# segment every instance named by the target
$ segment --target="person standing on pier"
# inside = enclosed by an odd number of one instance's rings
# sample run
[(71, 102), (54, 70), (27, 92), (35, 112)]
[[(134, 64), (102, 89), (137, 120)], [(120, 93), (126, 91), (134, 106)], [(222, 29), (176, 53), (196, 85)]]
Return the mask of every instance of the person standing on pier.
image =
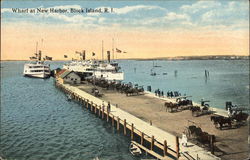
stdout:
[(158, 95), (160, 98), (161, 94), (160, 89), (158, 89)]
[(162, 97), (164, 97), (164, 92), (162, 90), (161, 93)]
[(187, 137), (185, 133), (182, 134), (181, 144), (185, 147), (187, 147)]

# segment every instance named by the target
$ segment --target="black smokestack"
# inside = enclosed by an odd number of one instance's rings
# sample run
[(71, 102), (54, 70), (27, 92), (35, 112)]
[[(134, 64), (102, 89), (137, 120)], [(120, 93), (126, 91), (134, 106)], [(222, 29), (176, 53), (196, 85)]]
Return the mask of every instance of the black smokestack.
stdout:
[(86, 57), (85, 53), (85, 50), (83, 50), (82, 60), (83, 59), (84, 61)]
[(110, 51), (107, 51), (107, 56), (109, 64), (110, 62)]
[(41, 59), (42, 53), (40, 49), (38, 55), (38, 60), (41, 61)]

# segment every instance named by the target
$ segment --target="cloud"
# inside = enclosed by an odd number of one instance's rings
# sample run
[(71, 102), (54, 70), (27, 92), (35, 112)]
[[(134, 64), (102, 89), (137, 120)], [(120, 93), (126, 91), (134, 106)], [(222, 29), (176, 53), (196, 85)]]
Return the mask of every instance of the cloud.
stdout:
[(58, 6), (50, 7), (48, 8), (62, 9), (68, 9), (72, 8), (77, 9), (81, 9), (81, 6), (79, 5), (62, 5)]
[[(53, 18), (54, 19), (61, 20), (65, 22), (73, 23), (92, 22), (97, 20), (96, 18), (92, 17), (90, 17), (79, 15), (68, 16), (64, 14), (56, 13), (50, 13), (48, 14), (39, 14), (39, 17)], [(38, 15), (33, 15), (36, 16)]]
[(184, 5), (180, 7), (180, 10), (184, 12), (191, 13), (196, 13), (202, 11), (206, 11), (204, 10), (210, 9), (216, 7), (220, 7), (221, 5), (221, 3), (217, 1), (199, 1), (191, 5)]
[(6, 12), (12, 13), (12, 9), (10, 8), (1, 8), (1, 13), (8, 13)]
[(166, 16), (165, 18), (168, 20), (188, 20), (191, 18), (186, 14), (178, 14), (174, 12), (169, 12)]
[(126, 6), (122, 8), (114, 8), (114, 12), (117, 14), (126, 14), (130, 12), (141, 10), (150, 10), (154, 9), (165, 10), (167, 9), (157, 6), (153, 6), (141, 5), (138, 5), (134, 6)]

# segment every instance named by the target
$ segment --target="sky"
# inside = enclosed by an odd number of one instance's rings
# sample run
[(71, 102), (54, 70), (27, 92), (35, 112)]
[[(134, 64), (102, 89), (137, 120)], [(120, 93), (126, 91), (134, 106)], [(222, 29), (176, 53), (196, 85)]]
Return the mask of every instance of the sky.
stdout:
[[(187, 56), (218, 55), (249, 55), (249, 4), (248, 0), (231, 1), (227, 0), (215, 1), (211, 0), (203, 1), (183, 1), (179, 0), (175, 1), (101, 1), (34, 1), (29, 0), (21, 1), (1, 1), (1, 60), (26, 60), (36, 52), (36, 44), (38, 41), (38, 49), (42, 51), (43, 55), (51, 56), (56, 60), (64, 60), (64, 55), (68, 55), (68, 59), (76, 58), (75, 52), (85, 50), (88, 59), (102, 59), (102, 40), (104, 56), (108, 50), (112, 52), (112, 48), (114, 48), (114, 58), (124, 59), (129, 58), (151, 58), (164, 57)], [(14, 12), (15, 9), (22, 9), (23, 13)], [(53, 12), (56, 10), (64, 10), (66, 13)], [(115, 53), (116, 47), (123, 53)], [(37, 12), (40, 10), (47, 10), (47, 12)], [(72, 12), (74, 9), (82, 12)], [(86, 10), (95, 11), (86, 13)], [(92, 57), (92, 52), (97, 53)]]

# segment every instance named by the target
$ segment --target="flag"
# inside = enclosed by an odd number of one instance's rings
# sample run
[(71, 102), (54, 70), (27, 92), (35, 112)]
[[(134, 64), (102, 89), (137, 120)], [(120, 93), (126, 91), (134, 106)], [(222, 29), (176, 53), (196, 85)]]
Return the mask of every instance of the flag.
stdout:
[(128, 53), (124, 51), (123, 51), (123, 53)]
[(117, 54), (118, 53), (122, 53), (122, 51), (117, 48), (116, 49)]
[(68, 58), (68, 56), (66, 55), (64, 55), (64, 58)]
[(95, 54), (96, 53), (92, 52), (92, 56), (95, 56)]

